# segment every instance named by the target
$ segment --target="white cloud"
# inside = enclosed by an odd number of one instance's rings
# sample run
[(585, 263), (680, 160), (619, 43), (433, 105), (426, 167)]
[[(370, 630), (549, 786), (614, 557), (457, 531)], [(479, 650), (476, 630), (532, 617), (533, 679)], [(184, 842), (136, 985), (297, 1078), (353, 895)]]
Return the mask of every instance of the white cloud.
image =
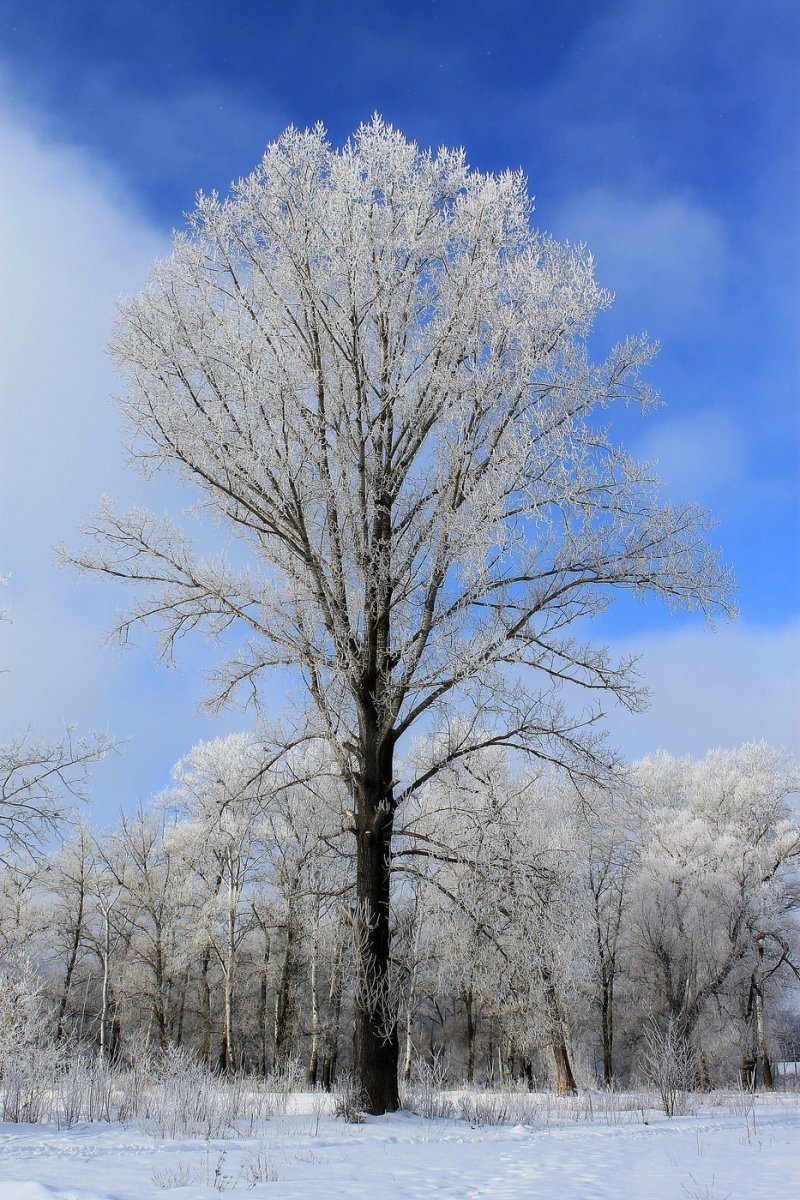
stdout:
[(615, 653), (641, 655), (640, 669), (652, 693), (651, 707), (645, 714), (632, 715), (618, 709), (609, 713), (610, 736), (629, 758), (636, 758), (662, 748), (674, 754), (703, 755), (709, 747), (735, 746), (749, 740), (763, 738), (773, 744), (786, 746), (800, 757), (800, 618), (771, 629), (740, 622), (719, 627), (714, 631), (691, 627), (640, 635), (614, 643)]
[(711, 504), (723, 498), (732, 485), (743, 481), (747, 472), (747, 441), (743, 431), (727, 413), (706, 410), (683, 418), (655, 419), (654, 423), (636, 447), (636, 458), (655, 463), (669, 494), (682, 499), (692, 499), (704, 504)]
[[(29, 726), (55, 735), (66, 722), (134, 738), (126, 754), (97, 770), (97, 791), (110, 807), (133, 801), (139, 791), (163, 785), (169, 765), (199, 737), (212, 733), (211, 723), (193, 712), (201, 691), (194, 669), (211, 655), (208, 648), (191, 651), (186, 675), (154, 671), (152, 644), (117, 654), (101, 644), (118, 598), (111, 588), (82, 584), (53, 566), (53, 546), (59, 539), (76, 542), (77, 528), (104, 492), (140, 499), (146, 484), (125, 470), (120, 420), (111, 396), (120, 386), (105, 352), (118, 295), (140, 287), (152, 257), (168, 248), (168, 238), (135, 211), (112, 176), (79, 149), (53, 143), (8, 108), (0, 109), (0, 158), (7, 166), (0, 195), (0, 233), (4, 257), (0, 312), (3, 345), (0, 366), (0, 573), (11, 576), (2, 600), (13, 620), (0, 626), (0, 740)], [(161, 485), (146, 492), (158, 508), (172, 490)]]
[(77, 149), (49, 144), (7, 113), (0, 115), (0, 157), (15, 168), (6, 172), (0, 200), (0, 234), (4, 249), (4, 282), (0, 306), (4, 343), (0, 380), (3, 409), (2, 466), (0, 473), (0, 503), (5, 514), (14, 513), (8, 535), (15, 546), (14, 530), (24, 531), (27, 553), (31, 526), (48, 533), (85, 510), (86, 499), (96, 496), (98, 483), (119, 471), (122, 459), (118, 416), (109, 396), (116, 382), (105, 352), (117, 295), (140, 286), (148, 261), (166, 245), (164, 239), (126, 206), (110, 178)]
[(561, 207), (556, 222), (559, 233), (573, 241), (585, 241), (596, 258), (598, 279), (638, 312), (660, 334), (686, 332), (707, 321), (707, 314), (713, 310), (726, 272), (728, 255), (725, 231), (721, 218), (689, 193), (676, 190), (644, 194), (633, 185), (628, 189), (597, 186), (569, 197)]

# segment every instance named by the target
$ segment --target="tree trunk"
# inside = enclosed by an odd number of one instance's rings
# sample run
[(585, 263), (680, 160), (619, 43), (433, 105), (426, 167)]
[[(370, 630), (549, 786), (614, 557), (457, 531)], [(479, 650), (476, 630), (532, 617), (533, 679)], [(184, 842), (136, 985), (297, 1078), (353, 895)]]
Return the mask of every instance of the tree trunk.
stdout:
[(577, 1089), (570, 1059), (563, 1018), (554, 985), (549, 977), (549, 973), (545, 972), (545, 996), (552, 1028), (552, 1049), (555, 1067), (557, 1095), (577, 1094)]
[(606, 1087), (610, 1087), (613, 1083), (613, 980), (607, 977), (604, 971), (601, 986), (601, 1011), (603, 1058), (603, 1080)]
[(260, 975), (257, 1017), (258, 1036), (257, 1067), (258, 1074), (262, 1077), (266, 1077), (268, 1061), (268, 1014), (267, 1009), (268, 981), (271, 947), (271, 940), (269, 931), (266, 925), (261, 925), (264, 931), (265, 945)]
[(467, 1070), (467, 1081), (470, 1087), (474, 1087), (475, 1080), (476, 1023), (473, 990), (471, 986), (467, 992), (465, 998), (466, 1021), (467, 1027), (467, 1047), (468, 1051)]
[(576, 1094), (577, 1089), (569, 1058), (568, 1049), (563, 1037), (557, 1037), (552, 1046), (556, 1076), (556, 1090), (558, 1095)]
[(599, 968), (602, 1049), (603, 1055), (603, 1081), (606, 1087), (611, 1087), (614, 1081), (613, 1068), (613, 1024), (614, 988), (616, 969), (616, 946), (622, 917), (623, 891), (618, 889), (615, 907), (608, 916), (604, 916), (600, 899), (608, 865), (601, 872), (600, 879), (595, 879), (593, 869), (590, 876), (594, 899), (595, 937)]
[(227, 971), (224, 974), (224, 1016), (223, 1043), (220, 1062), (226, 1076), (231, 1077), (234, 1073), (233, 1029), (232, 1022), (233, 999), (232, 992), (232, 981)]
[(233, 1001), (234, 977), (236, 961), (236, 917), (238, 893), (231, 885), (228, 896), (226, 932), (226, 951), (223, 972), (224, 1030), (222, 1063), (226, 1076), (230, 1078), (234, 1074), (235, 1066), (233, 1027)]
[(102, 969), (100, 1022), (99, 1027), (99, 1056), (102, 1061), (106, 1058), (108, 1051), (108, 1023), (110, 992), (110, 955), (111, 951), (110, 916), (109, 911), (103, 911), (103, 949), (101, 957)]
[(176, 1045), (180, 1047), (182, 1044), (187, 993), (188, 991), (190, 970), (188, 966), (182, 977), (180, 996), (177, 1011), (177, 1018), (174, 1031), (174, 1040)]
[(517, 1057), (516, 1050), (514, 1043), (510, 1041), (508, 1048), (506, 1063), (508, 1078), (513, 1086), (517, 1080), (516, 1067), (516, 1061)]
[(79, 907), (73, 932), (65, 977), (59, 1006), (56, 1039), (61, 1041), (65, 1034), (65, 1023), (66, 1011), (73, 973), (76, 965), (82, 933), (83, 925), (84, 897), (82, 889), (79, 899)]
[(159, 1047), (162, 1052), (166, 1050), (169, 1044), (169, 1012), (170, 1004), (164, 950), (162, 939), (162, 932), (159, 927), (156, 932), (156, 940), (154, 970), (155, 980), (155, 992), (152, 1004), (152, 1014), (155, 1021), (158, 1038)]
[(409, 996), (409, 1001), (406, 1007), (405, 1018), (405, 1050), (404, 1054), (402, 1075), (403, 1079), (407, 1084), (410, 1081), (411, 1077), (413, 1054), (413, 1022), (414, 1010), (412, 1006), (412, 998)]
[(759, 979), (755, 989), (754, 997), (755, 1003), (756, 1042), (756, 1052), (760, 1076), (761, 1087), (768, 1092), (774, 1090), (774, 1084), (770, 1060), (767, 1047), (764, 1007), (763, 985)]
[(315, 920), (310, 967), (311, 1032), (311, 1041), (307, 1073), (307, 1082), (312, 1087), (316, 1087), (319, 1067), (320, 1024), (318, 978), (319, 938), (319, 900), (317, 896)]
[(380, 772), (378, 786), (369, 787), (363, 782), (360, 798), (357, 834), (357, 872), (356, 879), (357, 909), (354, 915), (357, 980), (355, 1007), (354, 1066), (363, 1104), (368, 1112), (377, 1115), (399, 1109), (398, 1074), (399, 1043), (396, 1004), (390, 990), (390, 884), (393, 807), (391, 792), (391, 758), (389, 754), (389, 772)]
[(291, 991), (292, 978), (294, 973), (294, 946), (296, 934), (296, 925), (293, 905), (290, 901), (287, 914), (286, 931), (286, 943), (276, 990), (273, 1036), (273, 1064), (275, 1069), (280, 1069), (284, 1066), (291, 1049), (289, 1042), (289, 1030)]
[(334, 960), (331, 976), (328, 1001), (328, 1026), (322, 1063), (322, 1083), (325, 1091), (331, 1091), (335, 1079), (339, 1048), (343, 983), (341, 958), (343, 950), (339, 944)]
[(202, 1033), (201, 1048), (201, 1057), (208, 1066), (212, 1068), (212, 1044), (211, 989), (209, 978), (209, 973), (211, 954), (211, 948), (207, 945), (204, 951), (201, 967), (200, 988), (200, 1008)]
[(701, 1047), (696, 1053), (695, 1080), (694, 1078), (695, 1090), (699, 1092), (706, 1092), (711, 1090), (711, 1082), (707, 1058), (704, 1051)]

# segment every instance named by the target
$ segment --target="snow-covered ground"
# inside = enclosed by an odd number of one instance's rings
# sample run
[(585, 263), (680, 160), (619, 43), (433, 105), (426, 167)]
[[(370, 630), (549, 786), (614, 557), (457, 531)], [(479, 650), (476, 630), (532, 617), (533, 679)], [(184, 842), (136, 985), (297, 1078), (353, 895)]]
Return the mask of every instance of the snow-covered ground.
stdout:
[(669, 1119), (630, 1100), (612, 1113), (584, 1104), (571, 1108), (543, 1099), (534, 1123), (480, 1126), (455, 1118), (427, 1119), (407, 1112), (351, 1125), (320, 1111), (320, 1101), (310, 1096), (293, 1096), (288, 1112), (225, 1139), (166, 1139), (138, 1128), (114, 1124), (85, 1124), (64, 1131), (47, 1125), (0, 1125), (0, 1200), (215, 1200), (222, 1193), (302, 1200), (350, 1200), (354, 1198), (463, 1200), (484, 1197), (494, 1200), (736, 1200), (793, 1200), (800, 1195), (800, 1107), (794, 1095), (759, 1098), (752, 1109), (734, 1096), (704, 1098), (693, 1114)]

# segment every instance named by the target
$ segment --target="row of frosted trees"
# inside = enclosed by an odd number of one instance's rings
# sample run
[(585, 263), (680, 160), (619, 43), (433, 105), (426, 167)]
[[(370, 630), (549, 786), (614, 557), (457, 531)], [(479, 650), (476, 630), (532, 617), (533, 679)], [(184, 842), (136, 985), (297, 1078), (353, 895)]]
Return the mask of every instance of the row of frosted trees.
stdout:
[[(435, 1061), (456, 1081), (548, 1083), (564, 1093), (580, 1082), (628, 1081), (646, 1077), (656, 1042), (689, 1047), (695, 1081), (704, 1085), (738, 1080), (772, 1086), (771, 1055), (787, 1056), (792, 987), (797, 985), (800, 829), (790, 795), (798, 782), (794, 763), (761, 742), (693, 761), (662, 755), (638, 762), (614, 794), (520, 770), (506, 751), (491, 752), (436, 778), (402, 813), (393, 857), (394, 917), (391, 988), (380, 990), (387, 1036), (398, 1033), (401, 1073), (410, 1078), (417, 1063)], [(172, 788), (110, 832), (96, 833), (77, 820), (60, 848), (35, 863), (9, 857), (2, 874), (2, 951), (7, 964), (24, 959), (45, 983), (54, 1041), (69, 1038), (96, 1046), (99, 1054), (124, 1061), (140, 1043), (190, 1048), (213, 1070), (266, 1072), (303, 1066), (309, 1082), (330, 1086), (352, 1063), (353, 997), (370, 992), (359, 942), (367, 935), (354, 893), (353, 842), (347, 796), (320, 747), (300, 747), (276, 760), (264, 738), (236, 735), (197, 746), (175, 769)], [(416, 770), (435, 748), (415, 747)]]

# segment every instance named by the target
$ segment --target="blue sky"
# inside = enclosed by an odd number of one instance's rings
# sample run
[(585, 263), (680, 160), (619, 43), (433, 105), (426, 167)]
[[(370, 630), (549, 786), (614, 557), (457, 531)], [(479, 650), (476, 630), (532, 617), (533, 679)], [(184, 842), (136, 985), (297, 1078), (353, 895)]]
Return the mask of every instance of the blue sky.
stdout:
[(741, 620), (713, 635), (654, 606), (616, 605), (597, 631), (619, 649), (639, 652), (655, 701), (644, 718), (610, 714), (611, 732), (630, 756), (662, 746), (679, 754), (760, 735), (799, 748), (797, 663), (800, 659), (798, 483), (798, 131), (798, 20), (795, 4), (770, 2), (470, 3), (173, 3), (0, 2), (0, 146), (5, 175), (0, 206), (5, 252), (3, 314), (0, 570), (12, 574), (5, 598), (15, 620), (0, 628), (0, 737), (28, 723), (54, 732), (65, 719), (133, 738), (124, 756), (97, 772), (100, 805), (129, 804), (164, 783), (171, 762), (200, 737), (244, 723), (235, 713), (221, 726), (198, 714), (199, 668), (215, 659), (212, 647), (187, 647), (177, 672), (156, 669), (152, 642), (118, 653), (99, 644), (118, 598), (111, 589), (80, 585), (52, 567), (51, 545), (73, 533), (103, 491), (163, 506), (174, 499), (168, 484), (149, 491), (124, 468), (111, 369), (104, 355), (116, 295), (136, 288), (199, 189), (221, 188), (253, 167), (261, 151), (287, 125), (323, 122), (338, 143), (375, 110), (424, 145), (461, 144), (479, 169), (524, 168), (537, 201), (536, 222), (560, 237), (586, 241), (595, 253), (599, 278), (618, 298), (597, 329), (597, 350), (621, 335), (645, 329), (663, 345), (649, 376), (667, 403), (653, 417), (623, 417), (619, 435), (638, 453), (658, 461), (668, 495), (701, 501), (719, 520), (713, 536), (737, 574)]

